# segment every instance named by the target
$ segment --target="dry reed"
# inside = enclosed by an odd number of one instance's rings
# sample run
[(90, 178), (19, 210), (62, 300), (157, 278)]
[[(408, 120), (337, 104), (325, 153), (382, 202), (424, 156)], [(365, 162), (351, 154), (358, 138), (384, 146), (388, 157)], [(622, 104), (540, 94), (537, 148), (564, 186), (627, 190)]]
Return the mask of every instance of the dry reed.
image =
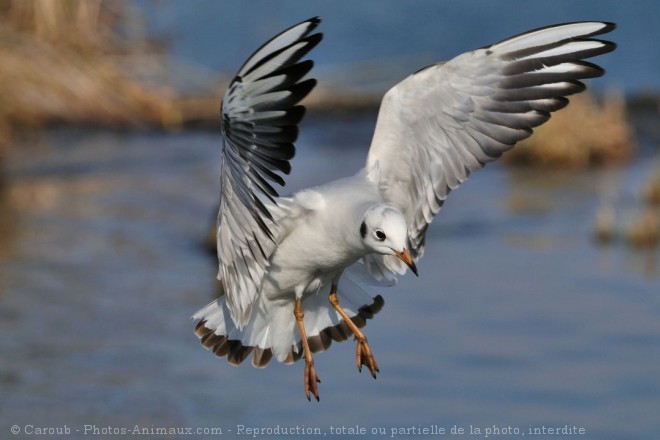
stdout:
[[(166, 87), (156, 87), (126, 73), (155, 58), (155, 48), (142, 38), (144, 34), (131, 29), (138, 28), (135, 11), (131, 10), (127, 3), (107, 0), (0, 0), (0, 144), (9, 142), (14, 129), (28, 129), (52, 123), (69, 123), (108, 126), (133, 126), (146, 124), (175, 125), (180, 122), (180, 114), (174, 103), (174, 92)], [(152, 63), (154, 70), (159, 68), (158, 63)]]
[(545, 167), (577, 168), (598, 165), (603, 165), (625, 161), (633, 157), (636, 151), (631, 128), (626, 117), (626, 104), (622, 94), (613, 92), (604, 96), (600, 105), (591, 93), (584, 93), (571, 97), (570, 104), (565, 108), (553, 114), (549, 121), (536, 129), (533, 135), (504, 156), (505, 162), (517, 164), (526, 164)]

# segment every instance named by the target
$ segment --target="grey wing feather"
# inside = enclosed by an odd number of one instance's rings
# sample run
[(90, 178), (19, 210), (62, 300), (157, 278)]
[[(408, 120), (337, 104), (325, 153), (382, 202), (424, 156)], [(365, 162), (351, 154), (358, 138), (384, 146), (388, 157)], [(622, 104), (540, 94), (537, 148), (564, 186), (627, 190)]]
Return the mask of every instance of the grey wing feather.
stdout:
[[(463, 54), (445, 63), (430, 66), (412, 75), (388, 91), (382, 102), (366, 166), (367, 170), (379, 169), (368, 174), (375, 177), (384, 200), (399, 207), (407, 218), (410, 252), (417, 261), (423, 254), (425, 233), (435, 214), (439, 211), (450, 191), (458, 186), (473, 172), (499, 157), (517, 142), (531, 135), (533, 128), (547, 122), (551, 113), (568, 105), (567, 96), (584, 90), (585, 85), (579, 80), (601, 76), (604, 72), (603, 68), (582, 60), (615, 50), (616, 44), (591, 37), (614, 30), (615, 24), (598, 22), (580, 22), (553, 26), (521, 34), (491, 46)], [(405, 271), (405, 266), (394, 257), (371, 255), (364, 260), (375, 277), (390, 279)]]
[(291, 171), (290, 160), (295, 154), (294, 143), (298, 134), (297, 125), (306, 111), (299, 103), (314, 87), (315, 79), (302, 80), (313, 66), (312, 60), (300, 61), (322, 38), (321, 33), (311, 34), (320, 22), (317, 17), (291, 27), (267, 42), (246, 61), (228, 87), (221, 106), (221, 129), (223, 137), (221, 172), (221, 197), (217, 225), (217, 248), (219, 260), (218, 279), (222, 282), (231, 316), (239, 330), (247, 322), (268, 266), (269, 259), (277, 246), (278, 238), (286, 227), (286, 219), (293, 215), (291, 199), (280, 198), (272, 184), (285, 185), (281, 174), (287, 174)]

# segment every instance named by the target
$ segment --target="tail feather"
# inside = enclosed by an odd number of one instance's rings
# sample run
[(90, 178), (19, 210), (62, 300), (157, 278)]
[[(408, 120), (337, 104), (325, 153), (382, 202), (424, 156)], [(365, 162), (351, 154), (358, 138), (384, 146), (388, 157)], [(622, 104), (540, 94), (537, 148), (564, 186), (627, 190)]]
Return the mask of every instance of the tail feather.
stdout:
[(270, 348), (266, 349), (256, 348), (253, 356), (252, 365), (257, 368), (265, 368), (268, 364), (272, 358), (273, 354)]
[[(294, 300), (277, 303), (267, 302), (262, 298), (254, 310), (249, 322), (242, 330), (238, 330), (231, 319), (223, 295), (194, 314), (192, 319), (200, 319), (195, 328), (195, 332), (203, 346), (219, 357), (226, 357), (230, 364), (239, 365), (252, 354), (252, 366), (259, 368), (265, 368), (274, 356), (281, 362), (291, 364), (302, 358), (302, 344), (294, 322), (293, 310)], [(352, 336), (352, 332), (328, 302), (327, 296), (320, 293), (306, 298), (303, 305), (306, 332), (311, 351), (315, 353), (327, 350), (333, 342), (341, 342)], [(355, 325), (361, 328), (382, 309), (385, 300), (379, 295), (373, 298), (346, 278), (347, 289), (340, 287), (337, 293), (342, 306)]]

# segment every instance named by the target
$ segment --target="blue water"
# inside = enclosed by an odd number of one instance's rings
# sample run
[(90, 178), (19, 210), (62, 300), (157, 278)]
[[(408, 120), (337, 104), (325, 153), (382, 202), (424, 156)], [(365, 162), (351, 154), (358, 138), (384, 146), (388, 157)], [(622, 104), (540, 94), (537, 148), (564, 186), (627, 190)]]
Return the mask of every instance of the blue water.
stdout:
[(598, 60), (608, 71), (606, 79), (594, 82), (598, 88), (612, 87), (634, 92), (660, 89), (660, 51), (657, 46), (660, 39), (660, 2), (649, 0), (626, 2), (615, 0), (571, 0), (523, 2), (516, 0), (493, 1), (481, 0), (451, 1), (423, 0), (410, 1), (384, 0), (353, 1), (287, 0), (274, 2), (269, 0), (235, 1), (196, 0), (184, 2), (168, 0), (154, 1), (142, 0), (138, 3), (145, 13), (151, 32), (167, 39), (174, 57), (227, 74), (233, 74), (249, 54), (266, 40), (290, 25), (313, 16), (320, 16), (324, 20), (320, 28), (325, 34), (325, 39), (312, 55), (317, 63), (315, 74), (324, 84), (369, 86), (375, 80), (379, 89), (384, 89), (423, 66), (452, 57), (468, 50), (491, 44), (516, 34), (539, 27), (562, 22), (586, 20), (615, 21), (620, 28), (606, 37), (619, 43), (619, 50)]
[[(575, 427), (588, 433), (579, 438), (655, 440), (660, 430), (660, 266), (656, 252), (633, 252), (620, 243), (602, 249), (591, 242), (591, 229), (602, 186), (615, 183), (627, 198), (638, 191), (637, 181), (649, 172), (650, 164), (640, 160), (623, 169), (566, 173), (513, 170), (495, 165), (477, 173), (451, 196), (428, 234), (427, 253), (419, 264), (420, 278), (406, 276), (397, 287), (380, 290), (386, 306), (365, 329), (381, 370), (377, 381), (355, 369), (353, 341), (336, 344), (316, 357), (321, 403), (307, 402), (302, 389), (303, 366), (274, 364), (261, 371), (246, 365), (234, 368), (203, 349), (192, 332), (191, 314), (214, 297), (215, 262), (202, 245), (211, 224), (217, 196), (218, 135), (214, 133), (83, 133), (51, 132), (30, 149), (18, 148), (9, 165), (9, 181), (1, 198), (0, 277), (0, 438), (27, 438), (32, 425), (74, 429), (67, 438), (85, 438), (86, 429), (221, 428), (226, 438), (234, 438), (239, 424), (257, 428), (291, 427), (319, 428), (331, 438), (356, 438), (349, 435), (330, 435), (336, 428), (362, 426), (371, 438), (389, 438), (392, 429), (448, 430), (464, 428), (463, 438), (484, 438), (485, 428)], [(373, 120), (369, 117), (345, 119), (310, 119), (305, 122), (288, 188), (293, 190), (356, 171), (363, 163)], [(184, 438), (154, 435), (104, 438)], [(17, 425), (23, 434), (9, 437), (9, 428)], [(437, 434), (399, 438), (439, 438)], [(261, 438), (313, 438), (282, 435)], [(210, 434), (185, 438), (218, 438)], [(468, 435), (471, 426), (482, 433)]]
[[(405, 277), (397, 287), (376, 291), (385, 297), (385, 307), (365, 329), (381, 371), (377, 381), (355, 369), (353, 341), (334, 345), (316, 358), (322, 401), (309, 403), (302, 392), (302, 364), (287, 366), (274, 363), (264, 370), (230, 366), (203, 349), (192, 332), (191, 314), (215, 296), (215, 262), (204, 246), (217, 202), (219, 139), (218, 133), (123, 133), (65, 130), (32, 137), (16, 148), (7, 164), (8, 180), (0, 190), (0, 438), (33, 438), (35, 427), (70, 429), (58, 438), (215, 438), (219, 435), (167, 436), (148, 431), (159, 428), (221, 429), (225, 438), (237, 438), (238, 424), (261, 429), (280, 427), (318, 428), (329, 438), (485, 438), (486, 431), (554, 427), (584, 429), (585, 435), (537, 437), (656, 440), (660, 434), (660, 266), (657, 251), (634, 251), (620, 242), (600, 248), (591, 239), (594, 217), (604, 189), (614, 187), (621, 198), (623, 224), (637, 212), (640, 187), (655, 164), (646, 156), (620, 168), (569, 172), (518, 170), (496, 165), (475, 174), (451, 196), (428, 234), (426, 255), (419, 265), (420, 277)], [(595, 85), (635, 91), (658, 87), (659, 56), (656, 2), (573, 1), (549, 2), (314, 1), (182, 2), (142, 1), (152, 32), (169, 35), (173, 57), (230, 74), (261, 41), (290, 24), (312, 15), (323, 15), (326, 40), (315, 52), (320, 79), (336, 86), (384, 87), (418, 67), (530, 28), (556, 22), (586, 19), (616, 20), (621, 26), (611, 37), (621, 44), (618, 51), (600, 59), (609, 74)], [(360, 116), (305, 119), (287, 189), (292, 191), (354, 172), (362, 166), (372, 133), (375, 114)], [(147, 435), (108, 435), (137, 428), (147, 430)], [(364, 429), (365, 435), (342, 434), (341, 428)], [(658, 147), (657, 140), (646, 138), (645, 152)], [(310, 436), (265, 435), (260, 438), (314, 438)], [(496, 438), (511, 439), (521, 435), (503, 434)]]

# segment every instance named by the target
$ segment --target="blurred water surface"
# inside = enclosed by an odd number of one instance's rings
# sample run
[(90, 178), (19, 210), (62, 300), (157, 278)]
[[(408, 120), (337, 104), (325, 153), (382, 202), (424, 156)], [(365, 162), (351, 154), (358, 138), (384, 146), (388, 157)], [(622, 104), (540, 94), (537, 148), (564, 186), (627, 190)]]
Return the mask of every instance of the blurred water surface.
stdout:
[[(453, 1), (422, 0), (410, 1), (388, 0), (281, 0), (275, 3), (269, 0), (251, 0), (248, 8), (243, 1), (192, 0), (184, 2), (171, 0), (138, 0), (139, 10), (144, 13), (150, 32), (164, 38), (169, 44), (171, 54), (177, 59), (233, 75), (249, 54), (269, 38), (291, 25), (313, 16), (320, 16), (323, 20), (319, 30), (325, 33), (324, 41), (314, 50), (313, 57), (316, 63), (314, 73), (322, 85), (365, 88), (382, 91), (422, 67), (536, 28), (564, 22), (599, 20), (616, 22), (619, 29), (603, 38), (617, 41), (619, 50), (597, 60), (608, 72), (606, 79), (590, 81), (592, 88), (614, 87), (629, 92), (657, 91), (660, 87), (660, 52), (656, 49), (660, 37), (660, 3), (653, 0), (626, 2), (615, 0), (561, 0), (529, 2), (514, 0), (475, 0)], [(177, 78), (181, 85), (192, 87), (197, 76), (188, 74)]]
[[(191, 313), (213, 298), (215, 262), (203, 247), (217, 199), (218, 134), (212, 133), (125, 133), (56, 131), (34, 141), (31, 149), (17, 149), (9, 168), (10, 179), (3, 191), (0, 247), (0, 429), (4, 433), (11, 425), (75, 426), (218, 427), (235, 430), (237, 424), (260, 427), (295, 424), (323, 428), (359, 425), (367, 429), (423, 426), (460, 427), (571, 425), (585, 428), (591, 439), (655, 439), (660, 431), (660, 296), (657, 256), (631, 252), (620, 246), (599, 249), (589, 240), (601, 182), (616, 180), (624, 191), (631, 190), (649, 165), (643, 160), (621, 169), (570, 174), (506, 169), (496, 165), (476, 174), (451, 196), (428, 235), (427, 253), (419, 265), (420, 277), (405, 277), (397, 287), (383, 290), (385, 309), (365, 328), (382, 371), (377, 380), (355, 371), (353, 342), (338, 344), (316, 357), (322, 402), (307, 403), (302, 391), (302, 366), (271, 365), (265, 370), (231, 366), (202, 349), (192, 331)], [(325, 119), (312, 117), (305, 121), (288, 189), (293, 190), (351, 173), (361, 167), (371, 133), (373, 114), (363, 118)]]
[[(6, 438), (12, 425), (126, 427), (221, 427), (226, 434), (240, 424), (257, 427), (292, 426), (319, 427), (330, 436), (330, 427), (355, 426), (390, 429), (423, 427), (480, 427), (501, 427), (580, 426), (594, 439), (657, 439), (660, 432), (660, 291), (657, 252), (633, 252), (619, 244), (601, 249), (591, 239), (594, 216), (605, 188), (614, 186), (624, 199), (634, 201), (652, 163), (643, 158), (621, 168), (574, 173), (509, 169), (495, 164), (476, 174), (450, 197), (429, 233), (419, 278), (405, 277), (397, 287), (381, 291), (387, 305), (365, 329), (382, 372), (376, 380), (355, 370), (353, 342), (338, 344), (316, 357), (322, 402), (307, 403), (302, 390), (302, 364), (257, 370), (247, 365), (235, 368), (205, 352), (192, 332), (191, 314), (214, 297), (215, 259), (203, 248), (217, 205), (219, 133), (121, 133), (62, 130), (36, 136), (14, 150), (0, 198), (0, 438)], [(316, 50), (319, 79), (336, 84), (385, 87), (419, 67), (525, 30), (555, 22), (594, 19), (618, 21), (620, 26), (612, 38), (621, 43), (618, 51), (602, 58), (612, 84), (631, 91), (658, 86), (660, 64), (657, 2), (580, 1), (536, 2), (389, 2), (317, 1), (251, 2), (179, 1), (140, 1), (152, 31), (171, 36), (173, 56), (231, 74), (252, 49), (283, 27), (313, 15), (323, 15), (327, 41)], [(376, 115), (360, 117), (305, 119), (287, 188), (291, 191), (350, 174), (362, 167)]]

